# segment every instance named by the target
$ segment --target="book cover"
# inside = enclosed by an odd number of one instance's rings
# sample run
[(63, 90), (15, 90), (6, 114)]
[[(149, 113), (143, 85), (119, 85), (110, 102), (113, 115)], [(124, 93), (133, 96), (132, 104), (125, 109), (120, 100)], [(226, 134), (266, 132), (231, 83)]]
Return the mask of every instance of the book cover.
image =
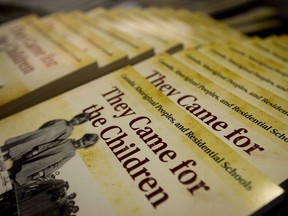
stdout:
[(64, 39), (49, 31), (36, 16), (31, 15), (3, 25), (0, 28), (0, 47), (1, 45), (0, 60), (1, 69), (0, 76), (2, 81), (0, 91), (1, 98), (0, 103), (0, 118), (7, 115), (28, 107), (64, 91), (72, 88), (88, 80), (93, 72), (97, 74), (97, 61), (89, 55), (83, 52), (75, 46)]
[(165, 33), (166, 31), (165, 26), (161, 26), (162, 31), (158, 31), (160, 26), (157, 26), (155, 22), (149, 21), (145, 15), (141, 13), (142, 9), (135, 8), (131, 9), (123, 8), (112, 8), (114, 9), (108, 10), (104, 13), (98, 14), (90, 14), (91, 18), (99, 23), (106, 23), (106, 25), (110, 25), (122, 32), (124, 32), (129, 35), (133, 37), (137, 38), (144, 43), (148, 44), (154, 48), (156, 54), (165, 51), (171, 53), (175, 52), (182, 49), (182, 41), (178, 40), (169, 34)]
[[(201, 31), (205, 32), (207, 33), (206, 37), (210, 38), (212, 41), (216, 40), (220, 40), (223, 38), (234, 40), (243, 41), (241, 40), (247, 39), (247, 36), (240, 32), (230, 27), (224, 23), (217, 20), (211, 17), (211, 16), (200, 11), (196, 11), (192, 12), (186, 9), (180, 9), (175, 11), (176, 16), (177, 16), (184, 20), (188, 23), (190, 23), (193, 27), (196, 26), (201, 29)], [(218, 35), (218, 36), (214, 38), (209, 35), (210, 32), (213, 35)]]
[(281, 35), (273, 35), (266, 37), (264, 40), (276, 47), (284, 51), (288, 51), (288, 48), (287, 41), (283, 40), (283, 36), (282, 38)]
[(187, 31), (187, 34), (190, 35), (192, 41), (198, 42), (198, 45), (205, 44), (212, 42), (221, 42), (224, 40), (223, 36), (219, 38), (219, 35), (216, 36), (213, 32), (215, 28), (215, 26), (209, 26), (209, 29), (212, 29), (209, 33), (204, 23), (200, 20), (195, 19), (195, 14), (185, 10), (175, 11), (176, 10), (172, 11), (168, 11), (169, 15), (170, 16), (166, 15), (167, 17), (172, 16), (172, 20), (177, 19), (178, 19), (184, 23), (187, 27), (181, 28), (181, 31)]
[(106, 23), (97, 22), (97, 20), (93, 19), (87, 15), (83, 12), (79, 11), (72, 11), (68, 13), (71, 14), (70, 18), (77, 20), (82, 23), (81, 24), (86, 26), (97, 35), (98, 35), (108, 41), (111, 45), (116, 47), (124, 52), (128, 54), (128, 60), (129, 64), (133, 64), (154, 55), (154, 47), (126, 33), (118, 30), (118, 29)]
[[(81, 215), (173, 215), (179, 214), (184, 215), (249, 215), (269, 204), (283, 193), (283, 190), (272, 182), (261, 172), (180, 108), (131, 67), (126, 67), (24, 111), (0, 121), (1, 141), (1, 150), (12, 181), (21, 215), (57, 215), (63, 211)], [(14, 196), (4, 193), (1, 203), (10, 203)], [(209, 149), (215, 153), (209, 155), (205, 149)]]
[[(190, 25), (186, 22), (177, 17), (174, 9), (170, 8), (161, 8), (151, 7), (147, 7), (142, 10), (147, 14), (148, 18), (150, 16), (153, 21), (151, 22), (157, 22), (158, 24), (158, 29), (163, 29), (164, 26), (166, 32), (179, 40), (183, 43), (183, 48), (190, 47), (196, 47), (204, 43), (204, 42), (203, 38), (197, 36), (197, 35), (200, 31), (196, 30)], [(175, 31), (175, 28), (180, 29), (182, 30), (180, 31)]]
[(268, 70), (249, 60), (238, 55), (230, 50), (223, 44), (214, 44), (216, 43), (200, 47), (198, 50), (208, 57), (228, 68), (244, 78), (246, 78), (260, 86), (267, 89), (281, 97), (287, 101), (287, 92), (288, 94), (287, 82), (282, 76), (276, 73), (272, 73)]
[[(288, 175), (282, 170), (286, 169), (288, 162), (287, 158), (288, 154), (287, 141), (288, 143), (288, 135), (286, 132), (287, 124), (280, 121), (269, 114), (262, 111), (256, 106), (250, 104), (240, 97), (230, 92), (188, 67), (172, 56), (164, 53), (132, 66), (165, 95), (175, 102), (175, 104), (189, 115), (199, 124), (219, 138), (227, 145), (268, 176), (275, 182), (279, 184), (286, 182)], [(188, 130), (185, 134), (189, 134)]]
[(264, 55), (265, 55), (270, 58), (274, 58), (272, 59), (279, 62), (282, 64), (287, 64), (288, 62), (288, 55), (287, 51), (283, 50), (280, 48), (276, 46), (276, 47), (272, 44), (274, 43), (269, 43), (269, 41), (262, 39), (258, 37), (254, 37), (249, 40), (246, 42), (242, 44), (245, 45), (252, 49), (254, 48), (254, 50), (259, 52)]
[(228, 42), (226, 45), (227, 48), (238, 55), (239, 55), (255, 63), (271, 72), (272, 74), (276, 74), (281, 76), (281, 77), (287, 81), (288, 81), (288, 75), (287, 68), (288, 68), (286, 64), (276, 61), (272, 58), (267, 57), (263, 54), (254, 51), (244, 46), (240, 43), (232, 42)]
[(102, 71), (104, 70), (107, 71), (107, 67), (111, 71), (119, 68), (128, 64), (128, 58), (126, 53), (120, 50), (108, 43), (105, 39), (100, 37), (76, 20), (70, 18), (69, 14), (63, 13), (55, 13), (40, 19), (47, 25), (48, 25), (49, 29), (62, 36), (67, 40), (74, 44), (78, 47), (83, 51), (87, 53), (96, 59), (97, 59), (99, 69)]
[(174, 56), (185, 64), (192, 69), (218, 84), (219, 85), (229, 91), (253, 105), (276, 118), (284, 123), (288, 122), (288, 108), (287, 106), (288, 100), (278, 96), (270, 91), (239, 75), (233, 71), (228, 69), (221, 65), (199, 52), (195, 49), (190, 48), (177, 53)]

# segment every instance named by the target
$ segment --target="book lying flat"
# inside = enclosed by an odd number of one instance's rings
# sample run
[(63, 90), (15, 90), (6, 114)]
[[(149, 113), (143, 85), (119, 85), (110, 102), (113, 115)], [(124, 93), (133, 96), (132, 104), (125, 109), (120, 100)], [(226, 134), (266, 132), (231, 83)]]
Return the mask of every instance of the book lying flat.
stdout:
[(90, 76), (98, 73), (97, 69), (98, 67), (96, 59), (82, 51), (72, 44), (67, 41), (63, 38), (49, 31), (41, 21), (36, 16), (32, 15), (11, 22), (1, 26), (0, 31), (1, 45), (0, 60), (1, 69), (0, 74), (2, 85), (0, 89), (1, 100), (0, 101), (0, 118), (30, 106), (78, 85), (90, 79)]
[(98, 19), (102, 17), (107, 21), (113, 24), (122, 31), (126, 32), (131, 35), (132, 35), (149, 44), (155, 48), (155, 53), (157, 54), (165, 51), (166, 52), (173, 53), (182, 49), (183, 45), (182, 39), (177, 38), (174, 34), (172, 34), (166, 30), (166, 26), (157, 22), (157, 20), (151, 20), (151, 16), (147, 15), (144, 10), (137, 8), (123, 9), (125, 8), (114, 8), (105, 13), (106, 16), (94, 16), (93, 15), (94, 19)]
[(288, 91), (287, 82), (280, 74), (276, 73), (272, 73), (269, 70), (262, 67), (256, 63), (251, 61), (248, 59), (244, 58), (240, 55), (229, 50), (225, 44), (211, 44), (206, 46), (202, 46), (199, 50), (201, 52), (206, 56), (212, 59), (218, 63), (228, 68), (244, 78), (248, 79), (253, 82), (274, 93), (286, 100), (288, 96)]
[(272, 59), (279, 62), (282, 64), (287, 64), (288, 62), (288, 51), (284, 50), (279, 47), (273, 45), (273, 43), (269, 43), (269, 41), (257, 37), (253, 37), (255, 38), (252, 38), (246, 42), (243, 42), (242, 44), (270, 58), (274, 58)]
[(212, 42), (217, 42), (231, 40), (241, 41), (247, 39), (247, 36), (240, 32), (226, 25), (222, 22), (220, 22), (208, 15), (200, 11), (198, 12), (192, 12), (188, 10), (184, 9), (180, 9), (178, 10), (174, 10), (173, 14), (183, 20), (187, 23), (193, 28), (196, 28), (197, 30), (202, 32), (201, 36), (208, 39), (208, 41)]
[(142, 9), (132, 8), (128, 9), (120, 8), (113, 8), (109, 10), (102, 10), (101, 13), (96, 9), (87, 12), (86, 14), (96, 22), (104, 23), (109, 26), (112, 26), (120, 31), (137, 38), (141, 41), (148, 44), (154, 48), (156, 54), (157, 53), (165, 51), (170, 52), (174, 52), (182, 48), (182, 43), (173, 36), (165, 34), (165, 28), (162, 24), (162, 31), (159, 31), (159, 26), (154, 22), (150, 20), (148, 21), (145, 16), (141, 13)]
[(174, 56), (197, 72), (201, 74), (207, 78), (213, 81), (222, 87), (236, 95), (244, 100), (276, 118), (284, 123), (288, 122), (288, 108), (287, 110), (288, 97), (285, 99), (258, 85), (242, 76), (239, 75), (232, 70), (230, 70), (221, 65), (199, 52), (195, 49), (186, 49), (174, 55)]
[(273, 35), (266, 37), (264, 40), (281, 50), (286, 51), (288, 51), (287, 38), (285, 41), (285, 38), (281, 37), (281, 35)]
[(70, 14), (70, 19), (74, 19), (80, 21), (82, 25), (86, 26), (97, 35), (104, 38), (109, 43), (114, 46), (128, 54), (128, 60), (129, 64), (133, 64), (151, 56), (154, 54), (154, 47), (142, 41), (137, 38), (122, 31), (120, 31), (116, 28), (112, 26), (102, 22), (98, 22), (80, 11), (72, 11), (68, 13)]
[[(179, 19), (175, 16), (173, 16), (174, 10), (171, 9), (173, 12), (168, 11), (168, 7), (166, 10), (152, 7), (148, 7), (141, 10), (138, 10), (134, 12), (135, 15), (131, 17), (139, 17), (134, 21), (131, 19), (126, 19), (127, 25), (130, 22), (134, 22), (136, 26), (140, 21), (148, 27), (147, 29), (151, 29), (149, 31), (154, 33), (154, 37), (159, 38), (158, 40), (163, 43), (166, 42), (171, 41), (170, 44), (174, 41), (174, 44), (180, 41), (183, 47), (193, 47), (197, 46), (201, 44), (202, 40), (197, 38), (193, 34), (195, 31), (186, 23)], [(168, 49), (164, 50), (158, 49), (159, 52), (165, 51), (169, 53), (174, 50)], [(112, 14), (117, 13), (117, 9), (111, 11)], [(174, 31), (176, 26), (179, 31)], [(124, 16), (122, 16), (122, 21), (124, 21)], [(137, 15), (141, 13), (141, 16)], [(139, 33), (139, 38), (141, 35)], [(126, 13), (122, 13), (123, 15)]]
[[(287, 124), (275, 118), (268, 112), (264, 112), (256, 106), (249, 103), (237, 95), (230, 92), (206, 77), (185, 65), (180, 61), (170, 55), (164, 53), (132, 66), (138, 71), (149, 81), (178, 106), (195, 120), (199, 124), (219, 138), (227, 145), (264, 173), (279, 185), (288, 179), (288, 174), (282, 171), (288, 166), (287, 158), (288, 154), (287, 142), (288, 138), (286, 131)], [(185, 134), (189, 134), (188, 130)]]
[(96, 59), (98, 63), (99, 70), (111, 71), (119, 68), (128, 64), (128, 57), (126, 53), (120, 50), (108, 43), (105, 39), (100, 37), (84, 26), (78, 21), (74, 19), (68, 18), (71, 17), (64, 13), (56, 13), (40, 18), (48, 27), (52, 31), (64, 37), (69, 41)]
[[(131, 67), (127, 67), (95, 80), (0, 121), (0, 130), (4, 136), (0, 136), (1, 150), (6, 159), (5, 163), (10, 172), (11, 180), (17, 197), (20, 215), (34, 215), (56, 214), (69, 207), (62, 202), (56, 188), (61, 189), (63, 196), (70, 200), (70, 208), (79, 215), (89, 215), (96, 213), (100, 215), (177, 215), (180, 211), (182, 215), (250, 215), (269, 205), (283, 194), (283, 190), (245, 159), (162, 93)], [(80, 112), (82, 121), (78, 120)]]
[(280, 62), (276, 60), (261, 53), (255, 51), (245, 46), (244, 46), (240, 43), (232, 42), (228, 42), (226, 45), (228, 49), (237, 54), (244, 57), (257, 64), (261, 67), (267, 69), (272, 74), (276, 74), (281, 76), (284, 80), (288, 81), (288, 74), (287, 70), (288, 68), (287, 64)]

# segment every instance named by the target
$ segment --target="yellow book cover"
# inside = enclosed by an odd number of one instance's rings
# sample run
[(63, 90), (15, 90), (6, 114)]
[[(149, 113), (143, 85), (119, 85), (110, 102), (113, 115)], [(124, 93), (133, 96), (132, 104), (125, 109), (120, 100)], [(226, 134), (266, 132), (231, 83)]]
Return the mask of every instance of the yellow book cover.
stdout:
[(154, 51), (153, 47), (136, 38), (131, 35), (127, 34), (112, 26), (105, 23), (97, 22), (97, 20), (93, 19), (84, 13), (80, 11), (73, 11), (68, 14), (72, 15), (69, 17), (81, 22), (82, 24), (86, 26), (97, 35), (103, 38), (111, 44), (111, 45), (116, 47), (124, 52), (128, 54), (128, 60), (130, 64), (133, 64), (149, 57), (153, 55)]
[[(226, 41), (227, 39), (228, 38), (225, 38), (230, 35), (228, 34), (223, 37), (223, 33), (221, 31), (221, 35), (218, 34), (219, 30), (216, 25), (212, 25), (211, 23), (206, 23), (201, 20), (197, 17), (197, 13), (195, 14), (185, 11), (180, 13), (176, 16), (180, 17), (180, 19), (187, 23), (193, 30), (192, 32), (195, 38), (196, 37), (200, 37), (201, 39), (206, 41), (206, 44), (212, 42), (217, 42), (221, 43)], [(214, 30), (217, 29), (216, 31)]]
[(192, 26), (195, 27), (201, 31), (203, 36), (207, 37), (211, 41), (217, 42), (229, 40), (237, 40), (241, 41), (246, 39), (248, 37), (239, 31), (236, 30), (213, 18), (209, 15), (202, 12), (194, 12), (187, 10), (183, 9), (179, 9), (177, 10), (176, 11), (176, 15), (187, 22), (188, 23)]
[[(140, 8), (134, 7), (128, 11), (134, 19), (135, 21), (135, 26), (141, 31), (143, 31), (150, 34), (155, 38), (159, 38), (166, 41), (168, 49), (161, 50), (160, 49), (158, 53), (164, 51), (169, 53), (170, 49), (172, 53), (182, 49), (183, 44), (183, 40), (187, 42), (187, 38), (182, 35), (180, 35), (175, 32), (175, 28), (179, 29), (179, 32), (183, 32), (180, 25), (175, 26), (175, 24), (173, 27), (171, 21), (170, 23), (161, 21), (156, 17), (152, 16), (152, 14), (147, 10)], [(145, 26), (145, 28), (141, 28), (138, 26)]]
[(288, 70), (288, 65), (274, 60), (274, 59), (267, 57), (263, 54), (253, 51), (253, 50), (246, 47), (240, 43), (229, 41), (231, 42), (226, 43), (226, 47), (234, 53), (247, 59), (255, 63), (271, 72), (272, 76), (275, 74), (279, 75), (288, 82), (288, 73), (287, 68)]
[(277, 35), (272, 35), (270, 36), (269, 36), (265, 38), (264, 37), (264, 41), (269, 44), (270, 44), (276, 48), (285, 52), (288, 52), (288, 47), (287, 43), (288, 45), (287, 41), (286, 43), (282, 41), (281, 42), (281, 37)]
[[(95, 215), (121, 215), (126, 216), (145, 215), (170, 216), (179, 214), (179, 208), (182, 215), (249, 215), (268, 205), (283, 194), (283, 190), (272, 182), (262, 173), (194, 119), (163, 94), (142, 76), (130, 67), (126, 67), (38, 105), (0, 121), (0, 138), (1, 148), (12, 182), (20, 215), (52, 215), (67, 210), (80, 216)], [(7, 198), (4, 202), (16, 204)]]
[(283, 42), (286, 41), (287, 43), (288, 39), (288, 34), (281, 34), (283, 35), (279, 35), (279, 36)]
[[(165, 10), (168, 17), (169, 14), (173, 14), (173, 18), (174, 17), (181, 20), (190, 26), (192, 30), (191, 33), (196, 35), (194, 36), (197, 37), (201, 37), (198, 39), (205, 39), (206, 43), (215, 42), (221, 42), (226, 41), (226, 37), (234, 38), (238, 38), (239, 39), (237, 35), (240, 34), (240, 32), (237, 32), (237, 34), (232, 36), (228, 32), (224, 32), (223, 29), (219, 28), (217, 24), (218, 24), (218, 21), (214, 20), (215, 23), (211, 24), (206, 22), (199, 17), (199, 12), (195, 11), (192, 11), (184, 9), (175, 9), (173, 10)], [(211, 20), (212, 18), (207, 14), (204, 16), (209, 16)], [(241, 39), (243, 39), (242, 37), (241, 35)]]
[(31, 15), (3, 25), (0, 28), (0, 66), (1, 64), (0, 78), (2, 82), (0, 90), (0, 118), (10, 113), (16, 112), (23, 108), (30, 106), (40, 101), (62, 92), (67, 89), (70, 89), (84, 82), (91, 73), (97, 73), (97, 61), (91, 56), (81, 51), (75, 46), (57, 35), (50, 32), (40, 20), (36, 16)]
[(286, 51), (284, 51), (276, 47), (274, 47), (274, 45), (268, 42), (261, 38), (257, 37), (253, 37), (242, 44), (254, 50), (259, 52), (264, 55), (270, 58), (274, 58), (272, 59), (279, 62), (282, 64), (287, 64), (288, 62), (288, 52)]
[(219, 85), (229, 91), (265, 112), (266, 112), (284, 123), (288, 123), (288, 97), (285, 99), (274, 94), (270, 91), (241, 76), (209, 58), (201, 53), (195, 49), (189, 48), (191, 49), (186, 49), (173, 55), (175, 57), (186, 65)]
[(280, 35), (272, 35), (267, 37), (267, 39), (270, 39), (268, 40), (273, 39), (271, 40), (276, 41), (287, 49), (288, 37), (288, 35), (286, 34), (282, 34)]
[[(139, 72), (165, 95), (175, 102), (175, 104), (183, 110), (197, 122), (196, 124), (201, 124), (205, 129), (202, 130), (208, 130), (224, 142), (225, 145), (231, 148), (277, 183), (281, 184), (288, 179), (288, 174), (284, 171), (288, 165), (288, 143), (287, 125), (256, 107), (248, 103), (244, 100), (221, 87), (185, 65), (171, 55), (163, 53), (133, 66)], [(194, 136), (194, 134), (184, 128), (186, 135)], [(210, 150), (206, 150), (203, 146), (203, 151), (209, 154), (213, 155)], [(221, 160), (221, 156), (217, 159)]]
[(274, 93), (286, 100), (288, 96), (288, 84), (286, 80), (280, 75), (276, 73), (272, 73), (266, 69), (251, 61), (233, 52), (227, 48), (225, 44), (211, 44), (206, 46), (202, 46), (199, 50), (201, 52), (206, 56), (212, 59), (218, 63), (228, 68), (244, 78), (246, 78), (253, 82)]
[(64, 13), (54, 13), (41, 19), (49, 28), (49, 29), (62, 36), (67, 40), (77, 46), (82, 50), (97, 59), (98, 65), (101, 70), (108, 68), (111, 70), (114, 70), (128, 64), (128, 58), (126, 53), (120, 50), (108, 43), (105, 39), (100, 37), (94, 33), (87, 27), (83, 26), (80, 22), (72, 18), (70, 14)]
[(173, 35), (166, 33), (164, 25), (161, 28), (162, 31), (159, 31), (159, 25), (157, 29), (157, 26), (154, 22), (147, 21), (146, 16), (140, 14), (142, 10), (119, 8), (113, 8), (103, 15), (103, 14), (96, 17), (94, 15), (93, 19), (101, 21), (112, 25), (116, 28), (132, 36), (137, 38), (145, 43), (149, 44), (151, 46), (155, 49), (155, 53), (159, 53), (165, 51), (171, 53), (181, 50), (183, 46), (182, 42), (175, 38)]
[[(202, 25), (213, 26), (213, 30), (217, 33), (225, 37), (235, 38), (236, 40), (240, 40), (240, 41), (247, 38), (247, 36), (241, 32), (231, 27), (223, 22), (217, 20), (208, 14), (200, 11), (193, 13), (194, 17), (200, 22), (204, 24)], [(191, 11), (190, 13), (192, 13)]]
[[(152, 23), (157, 23), (156, 27), (158, 31), (164, 29), (167, 34), (172, 35), (179, 40), (183, 42), (183, 46), (186, 47), (196, 47), (202, 44), (203, 42), (203, 37), (199, 37), (195, 34), (199, 32), (199, 31), (194, 28), (190, 27), (192, 26), (182, 20), (181, 20), (176, 16), (174, 14), (174, 10), (171, 14), (171, 8), (166, 8), (166, 10), (162, 8), (149, 7), (143, 9), (143, 14), (144, 12), (149, 19), (150, 17)], [(177, 31), (174, 30), (177, 29)]]
[(106, 13), (107, 9), (106, 11), (106, 8), (102, 7), (95, 7), (97, 8), (93, 8), (85, 12), (88, 16), (92, 16), (100, 14), (102, 14)]

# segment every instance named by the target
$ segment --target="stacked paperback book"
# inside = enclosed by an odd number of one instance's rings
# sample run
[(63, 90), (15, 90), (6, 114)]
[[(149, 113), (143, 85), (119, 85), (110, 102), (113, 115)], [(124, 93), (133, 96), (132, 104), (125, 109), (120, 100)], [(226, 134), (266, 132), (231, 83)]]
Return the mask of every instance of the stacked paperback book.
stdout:
[(288, 35), (276, 35), (265, 38), (248, 37), (201, 12), (192, 12), (182, 9), (160, 8), (116, 8), (107, 9), (99, 7), (89, 11), (58, 12), (42, 17), (32, 14), (4, 24), (0, 28), (0, 132), (0, 214), (7, 215), (34, 216), (39, 215), (164, 215), (261, 215), (282, 201), (287, 189), (288, 143), (287, 125), (288, 115)]

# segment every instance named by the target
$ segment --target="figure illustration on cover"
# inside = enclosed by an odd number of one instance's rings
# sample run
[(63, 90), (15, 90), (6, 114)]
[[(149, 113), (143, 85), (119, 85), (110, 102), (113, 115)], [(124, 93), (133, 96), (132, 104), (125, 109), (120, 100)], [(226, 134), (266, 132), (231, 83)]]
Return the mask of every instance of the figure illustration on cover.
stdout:
[[(52, 120), (45, 123), (37, 129), (33, 131), (7, 139), (1, 147), (2, 156), (4, 161), (13, 160), (12, 166), (7, 169), (14, 190), (0, 195), (0, 213), (6, 214), (17, 215), (17, 209), (23, 216), (44, 215), (74, 215), (79, 209), (75, 202), (76, 192), (68, 193), (69, 183), (62, 179), (56, 179), (56, 174), (60, 168), (72, 158), (76, 155), (76, 149), (90, 147), (96, 143), (99, 138), (97, 134), (91, 133), (84, 134), (81, 138), (77, 139), (70, 138), (75, 127), (88, 121), (90, 116), (88, 113), (80, 113), (72, 118), (71, 120), (59, 119)], [(3, 167), (6, 165), (2, 162)], [(17, 199), (17, 207), (15, 205)]]

